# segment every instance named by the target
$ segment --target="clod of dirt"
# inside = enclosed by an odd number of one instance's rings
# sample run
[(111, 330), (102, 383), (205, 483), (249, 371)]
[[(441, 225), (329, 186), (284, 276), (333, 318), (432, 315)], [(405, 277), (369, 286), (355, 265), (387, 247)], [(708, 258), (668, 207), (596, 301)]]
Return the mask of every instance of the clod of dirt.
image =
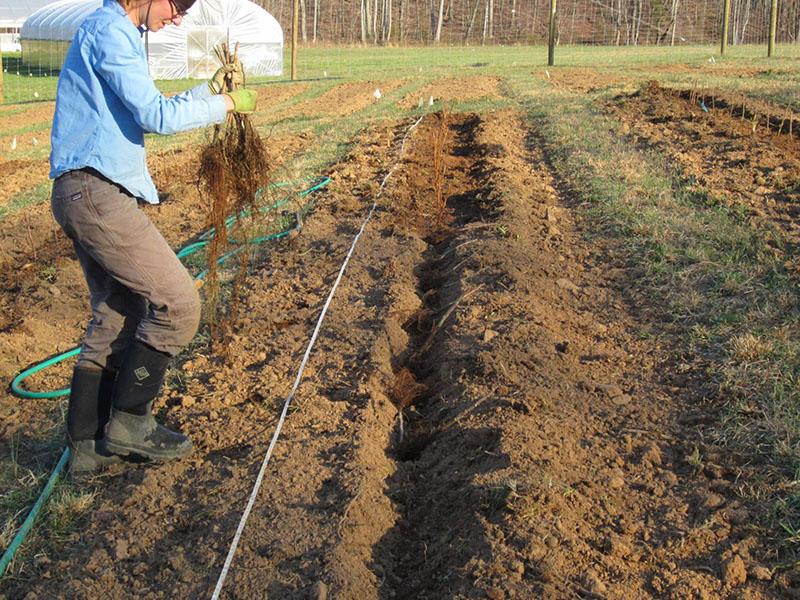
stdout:
[(772, 571), (766, 567), (759, 565), (754, 565), (750, 567), (748, 574), (751, 578), (758, 580), (763, 581), (768, 581), (772, 579)]
[(653, 466), (662, 465), (663, 460), (660, 447), (656, 444), (651, 442), (645, 446), (642, 452), (641, 459), (642, 463), (648, 463)]
[(604, 543), (604, 550), (608, 555), (617, 557), (618, 558), (627, 558), (631, 553), (631, 547), (619, 536), (615, 534), (611, 534), (606, 539)]
[(495, 331), (491, 329), (487, 329), (484, 331), (483, 340), (485, 342), (489, 342), (493, 339), (499, 334)]
[(500, 588), (496, 587), (490, 587), (486, 592), (486, 596), (491, 600), (505, 600), (506, 596), (505, 592)]
[(594, 598), (602, 597), (607, 592), (607, 586), (594, 571), (588, 571), (584, 578), (584, 584), (586, 588), (590, 593), (589, 595)]
[(621, 470), (615, 469), (612, 473), (608, 480), (608, 486), (612, 489), (619, 489), (625, 486), (625, 482), (624, 475)]
[(119, 539), (116, 543), (113, 552), (115, 560), (121, 561), (129, 558), (129, 545), (127, 541), (123, 539)]
[(750, 513), (747, 509), (741, 508), (731, 509), (726, 512), (726, 517), (729, 522), (735, 525), (742, 525), (746, 523), (750, 520)]
[(723, 581), (727, 587), (735, 587), (744, 584), (747, 578), (747, 571), (743, 560), (739, 555), (735, 555), (723, 565)]
[(327, 600), (328, 596), (328, 587), (324, 582), (319, 581), (314, 585), (309, 594), (309, 600)]
[(571, 281), (565, 278), (561, 278), (556, 281), (557, 286), (562, 289), (569, 291), (573, 293), (578, 293), (580, 289), (578, 286)]
[(725, 499), (720, 495), (710, 491), (705, 491), (698, 494), (701, 506), (707, 509), (712, 510), (718, 509), (720, 507), (725, 504)]
[(603, 394), (609, 398), (612, 399), (616, 398), (624, 394), (623, 390), (619, 386), (612, 384), (599, 384), (595, 386), (596, 392)]

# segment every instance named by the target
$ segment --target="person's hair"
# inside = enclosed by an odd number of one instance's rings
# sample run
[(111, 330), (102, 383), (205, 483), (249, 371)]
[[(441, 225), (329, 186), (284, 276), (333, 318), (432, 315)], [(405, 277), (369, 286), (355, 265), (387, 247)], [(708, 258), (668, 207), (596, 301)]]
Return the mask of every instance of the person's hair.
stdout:
[[(177, 8), (181, 11), (188, 11), (192, 7), (196, 0), (173, 0), (173, 1)], [(118, 0), (123, 6), (128, 7), (134, 0)]]
[(188, 11), (192, 7), (196, 0), (173, 0), (174, 3), (179, 10), (184, 11)]

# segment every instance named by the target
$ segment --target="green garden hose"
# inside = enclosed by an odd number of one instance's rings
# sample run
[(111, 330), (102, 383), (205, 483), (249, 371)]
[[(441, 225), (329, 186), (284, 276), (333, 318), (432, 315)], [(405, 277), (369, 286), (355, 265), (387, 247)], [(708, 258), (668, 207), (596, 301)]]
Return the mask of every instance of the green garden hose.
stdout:
[[(70, 447), (65, 447), (43, 490), (13, 540), (0, 559), (0, 578), (4, 575), (5, 571), (32, 528), (35, 520), (48, 499), (67, 464), (70, 456)], [(79, 346), (47, 359), (19, 373), (11, 383), (11, 392), (23, 398), (36, 399), (56, 398), (70, 394), (70, 388), (42, 392), (30, 391), (21, 387), (21, 383), (29, 377), (51, 366), (59, 363), (80, 353)], [(302, 226), (302, 218), (310, 211), (314, 200), (309, 200), (296, 215), (294, 225), (290, 228), (285, 220), (283, 224), (286, 228), (278, 233), (257, 237), (218, 258), (219, 265), (249, 247), (288, 236)], [(212, 228), (199, 236), (200, 241), (190, 243), (176, 253), (179, 258), (184, 258), (197, 252), (208, 245), (216, 232)], [(296, 195), (300, 198), (305, 198), (328, 185), (330, 178), (324, 177)], [(289, 203), (292, 196), (287, 196), (269, 206), (259, 209), (263, 213), (273, 211)], [(236, 220), (249, 215), (248, 211), (226, 218), (226, 228), (232, 227)], [(291, 182), (270, 184), (271, 188), (287, 187)], [(204, 279), (208, 271), (204, 270), (194, 279)], [(256, 194), (256, 200), (263, 194), (263, 189)]]
[[(43, 370), (79, 354), (81, 347), (76, 347), (52, 357), (21, 372), (11, 382), (11, 392), (20, 397), (30, 399), (46, 399), (64, 396), (70, 394), (70, 388), (65, 388), (51, 391), (39, 392), (24, 389), (21, 385), (25, 379)], [(201, 234), (198, 241), (189, 244), (177, 252), (178, 258), (184, 258), (196, 253), (208, 245), (214, 234), (213, 228)], [(274, 234), (258, 237), (248, 242), (248, 246), (252, 246), (281, 238), (289, 235), (297, 228), (298, 222), (294, 227), (288, 228)], [(325, 177), (296, 195), (300, 198), (305, 198), (328, 185), (330, 178)], [(292, 197), (288, 196), (259, 210), (263, 213), (268, 213), (288, 204)], [(217, 263), (221, 264), (244, 250), (246, 246), (240, 246), (218, 258)], [(238, 218), (249, 216), (248, 211), (226, 218), (226, 227), (231, 228)], [(307, 202), (299, 213), (303, 215), (309, 211), (313, 202)], [(205, 279), (208, 271), (204, 270), (194, 279)], [(290, 184), (281, 182), (269, 187), (281, 188)], [(261, 195), (261, 190), (257, 196)]]

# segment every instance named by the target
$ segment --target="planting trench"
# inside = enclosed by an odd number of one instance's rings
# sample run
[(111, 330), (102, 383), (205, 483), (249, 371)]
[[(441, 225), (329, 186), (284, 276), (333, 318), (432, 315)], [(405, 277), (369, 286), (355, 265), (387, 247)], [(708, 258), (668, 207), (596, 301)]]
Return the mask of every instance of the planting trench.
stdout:
[[(536, 138), (518, 113), (507, 111), (485, 115), (428, 115), (412, 133), (334, 299), (223, 590), (224, 598), (375, 598), (504, 598), (771, 597), (755, 539), (746, 532), (747, 512), (731, 490), (737, 474), (717, 455), (698, 466), (686, 462), (699, 438), (688, 416), (702, 414), (697, 392), (673, 377), (672, 349), (639, 314), (625, 290), (632, 271), (610, 241), (583, 239), (568, 196), (562, 193)], [(113, 471), (93, 482), (100, 490), (94, 507), (71, 537), (49, 546), (2, 587), (8, 597), (130, 598), (206, 597), (213, 588), (273, 428), (328, 290), (384, 174), (392, 167), (409, 122), (370, 128), (331, 173), (333, 182), (297, 238), (271, 247), (247, 279), (243, 308), (225, 363), (199, 343), (179, 366), (161, 400), (161, 416), (190, 434), (198, 446), (191, 459), (164, 466)]]

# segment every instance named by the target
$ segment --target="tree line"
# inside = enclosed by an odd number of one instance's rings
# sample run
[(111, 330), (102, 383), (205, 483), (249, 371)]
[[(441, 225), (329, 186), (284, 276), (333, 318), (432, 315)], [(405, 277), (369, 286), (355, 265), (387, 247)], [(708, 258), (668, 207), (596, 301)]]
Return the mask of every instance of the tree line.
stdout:
[[(547, 41), (550, 0), (300, 0), (300, 37), (304, 43), (359, 44), (373, 45), (465, 44), (543, 43)], [(722, 14), (722, 0), (558, 0), (558, 44), (647, 45), (674, 45), (718, 42)], [(767, 40), (770, 4), (765, 0), (731, 0), (730, 44), (763, 43)], [(777, 38), (779, 42), (800, 42), (800, 0), (783, 0), (779, 5)], [(287, 35), (291, 29), (293, 0), (255, 0), (277, 18)]]

